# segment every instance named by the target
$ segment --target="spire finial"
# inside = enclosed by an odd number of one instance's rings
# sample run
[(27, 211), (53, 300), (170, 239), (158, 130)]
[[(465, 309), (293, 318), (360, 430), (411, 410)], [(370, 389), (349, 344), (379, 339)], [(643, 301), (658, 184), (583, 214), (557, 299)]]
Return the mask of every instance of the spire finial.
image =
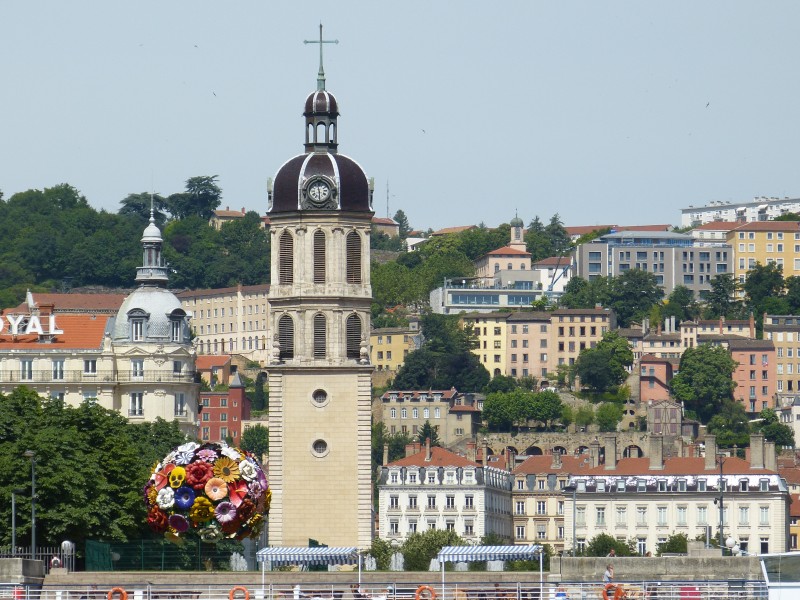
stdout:
[(152, 191), (151, 194), (151, 198), (150, 217), (149, 222), (151, 223), (155, 223), (154, 214), (154, 195)]
[(304, 40), (303, 44), (319, 44), (320, 57), (320, 61), (317, 82), (317, 91), (325, 91), (325, 76), (323, 64), (323, 44), (328, 43), (338, 44), (339, 43), (338, 39), (334, 40), (323, 40), (323, 26), (320, 22), (319, 28), (320, 32), (319, 36), (319, 40)]

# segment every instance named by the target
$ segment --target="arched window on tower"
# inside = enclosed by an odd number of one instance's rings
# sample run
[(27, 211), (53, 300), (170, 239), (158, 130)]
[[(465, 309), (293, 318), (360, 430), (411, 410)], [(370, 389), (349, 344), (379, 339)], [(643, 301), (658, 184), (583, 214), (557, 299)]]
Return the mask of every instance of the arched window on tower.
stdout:
[(335, 143), (336, 141), (336, 125), (333, 123), (329, 125), (329, 141)]
[(326, 319), (324, 315), (320, 313), (314, 315), (313, 326), (313, 355), (315, 359), (322, 359), (326, 358)]
[(346, 282), (352, 284), (360, 284), (362, 280), (361, 253), (361, 240), (360, 236), (357, 232), (353, 231), (347, 235), (346, 242)]
[(316, 131), (316, 137), (315, 142), (320, 144), (327, 142), (326, 136), (327, 132), (327, 128), (325, 122), (321, 122), (317, 124)]
[(355, 314), (351, 314), (346, 321), (346, 355), (348, 359), (354, 359), (358, 360), (360, 357), (360, 347), (362, 328), (361, 320), (359, 316)]
[(309, 123), (307, 126), (306, 137), (306, 143), (313, 143), (314, 128), (313, 124)]
[(284, 231), (280, 236), (279, 249), (279, 284), (293, 284), (293, 237), (288, 231)]
[(313, 243), (313, 280), (315, 284), (321, 284), (326, 282), (326, 236), (323, 230), (318, 230), (314, 232)]
[(294, 324), (290, 315), (283, 315), (279, 320), (278, 327), (278, 331), (280, 348), (279, 359), (282, 360), (294, 359)]

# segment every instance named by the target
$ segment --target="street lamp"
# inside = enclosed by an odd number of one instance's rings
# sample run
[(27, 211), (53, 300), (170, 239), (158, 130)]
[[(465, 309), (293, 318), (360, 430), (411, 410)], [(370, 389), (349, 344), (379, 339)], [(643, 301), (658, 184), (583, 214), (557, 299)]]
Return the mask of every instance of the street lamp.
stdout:
[(725, 547), (723, 530), (724, 524), (724, 491), (725, 485), (723, 473), (723, 467), (726, 456), (723, 454), (717, 454), (716, 458), (719, 465), (719, 538), (719, 545), (723, 556)]
[(31, 547), (31, 554), (32, 560), (36, 560), (36, 492), (35, 487), (36, 479), (35, 475), (36, 453), (31, 450), (26, 450), (23, 454), (23, 456), (30, 459), (31, 463)]
[(581, 480), (582, 481), (574, 481), (565, 486), (563, 490), (565, 492), (572, 492), (572, 556), (575, 557), (577, 548), (576, 545), (576, 505), (577, 493), (579, 486), (581, 492), (585, 492), (585, 481)]
[(11, 506), (12, 511), (11, 524), (11, 539), (12, 551), (11, 549), (12, 556), (16, 556), (16, 496), (25, 493), (25, 490), (21, 489), (13, 489), (11, 493), (11, 497), (12, 501)]

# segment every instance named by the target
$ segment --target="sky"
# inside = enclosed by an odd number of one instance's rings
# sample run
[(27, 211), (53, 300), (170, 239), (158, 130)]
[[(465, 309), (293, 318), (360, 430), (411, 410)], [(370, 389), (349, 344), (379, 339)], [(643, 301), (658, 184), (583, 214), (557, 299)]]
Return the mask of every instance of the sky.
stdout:
[(797, 27), (800, 22), (800, 2), (571, 0), (544, 2), (529, 0), (496, 2), (262, 1), (213, 2), (201, 0), (119, 2), (6, 0), (0, 6), (0, 188), (6, 199), (18, 192), (68, 183), (80, 190), (94, 208), (116, 212), (128, 193), (181, 191), (188, 177), (218, 174), (223, 207), (267, 212), (266, 183), (287, 159), (303, 152), (305, 97), (315, 89), (320, 51), (302, 40), (318, 39), (320, 21), (326, 38), (340, 41), (324, 46), (327, 87), (339, 101), (339, 151), (358, 161), (375, 183), (374, 210), (381, 218), (402, 209), (415, 229), (484, 223), (492, 228), (518, 215), (527, 223), (537, 215), (545, 222), (556, 212), (566, 225), (680, 223), (680, 208), (716, 201), (747, 201), (757, 196), (800, 197), (800, 171), (796, 149), (800, 122)]

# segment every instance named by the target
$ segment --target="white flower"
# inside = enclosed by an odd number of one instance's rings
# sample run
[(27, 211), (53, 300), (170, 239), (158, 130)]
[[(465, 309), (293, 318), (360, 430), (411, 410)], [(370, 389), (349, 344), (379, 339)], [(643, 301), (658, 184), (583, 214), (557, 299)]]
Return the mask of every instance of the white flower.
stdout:
[(188, 464), (193, 461), (194, 455), (194, 451), (180, 451), (175, 456), (174, 460), (177, 465), (184, 465)]
[(165, 510), (171, 508), (174, 504), (174, 489), (168, 486), (163, 488), (158, 492), (157, 499), (157, 503), (160, 508)]
[(242, 459), (242, 455), (234, 448), (227, 446), (223, 446), (221, 449), (221, 454), (233, 460), (238, 461)]
[(258, 475), (257, 470), (254, 464), (250, 460), (246, 459), (239, 462), (239, 467), (240, 473), (243, 478), (248, 481), (252, 481), (256, 479)]
[(195, 442), (188, 442), (176, 448), (178, 452), (194, 452), (200, 445)]

